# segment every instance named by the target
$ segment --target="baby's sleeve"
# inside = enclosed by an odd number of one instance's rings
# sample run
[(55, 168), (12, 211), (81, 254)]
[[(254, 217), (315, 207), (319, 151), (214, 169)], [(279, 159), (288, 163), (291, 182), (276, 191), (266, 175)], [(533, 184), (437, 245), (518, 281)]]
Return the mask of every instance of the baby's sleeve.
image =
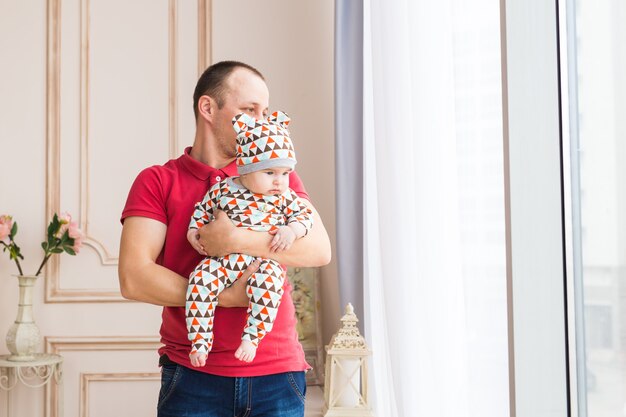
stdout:
[(285, 196), (285, 206), (283, 213), (286, 217), (288, 225), (295, 222), (301, 223), (305, 228), (307, 233), (313, 226), (313, 211), (305, 205), (302, 201), (291, 189)]
[(188, 229), (198, 229), (207, 224), (212, 220), (214, 208), (217, 206), (217, 203), (221, 194), (221, 183), (215, 183), (205, 195), (202, 201), (195, 204), (193, 213), (189, 225)]

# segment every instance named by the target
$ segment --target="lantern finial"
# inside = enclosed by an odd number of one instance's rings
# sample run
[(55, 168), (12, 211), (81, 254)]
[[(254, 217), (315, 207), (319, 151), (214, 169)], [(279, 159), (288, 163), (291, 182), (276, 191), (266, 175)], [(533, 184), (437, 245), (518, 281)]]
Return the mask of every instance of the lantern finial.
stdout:
[(353, 315), (354, 313), (354, 309), (351, 303), (348, 303), (345, 309), (345, 310), (346, 315)]
[(342, 326), (337, 333), (333, 336), (327, 349), (330, 353), (331, 350), (359, 349), (368, 350), (364, 339), (360, 333), (358, 327), (356, 326), (358, 319), (354, 312), (354, 308), (349, 302), (345, 309), (345, 315), (341, 318)]

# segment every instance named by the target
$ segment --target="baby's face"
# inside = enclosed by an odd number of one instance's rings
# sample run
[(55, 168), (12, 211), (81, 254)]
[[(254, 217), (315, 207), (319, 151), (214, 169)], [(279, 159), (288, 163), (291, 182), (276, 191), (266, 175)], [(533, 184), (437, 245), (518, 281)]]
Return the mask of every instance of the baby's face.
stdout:
[(267, 195), (279, 195), (285, 192), (289, 186), (289, 175), (292, 170), (291, 168), (283, 167), (274, 167), (258, 171), (242, 175), (241, 178), (242, 184), (253, 193)]

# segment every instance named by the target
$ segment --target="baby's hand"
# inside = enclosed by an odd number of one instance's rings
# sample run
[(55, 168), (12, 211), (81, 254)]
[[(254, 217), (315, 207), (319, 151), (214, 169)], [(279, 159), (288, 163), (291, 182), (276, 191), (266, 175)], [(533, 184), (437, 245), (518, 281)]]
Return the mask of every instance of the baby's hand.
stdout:
[(201, 367), (205, 366), (207, 357), (206, 353), (193, 352), (195, 353), (190, 353), (189, 358), (190, 356), (190, 361), (193, 367)]
[(279, 228), (269, 233), (274, 234), (274, 237), (270, 243), (270, 252), (278, 252), (288, 250), (296, 239), (297, 237), (295, 232), (288, 226), (280, 226)]
[(187, 238), (192, 247), (199, 253), (204, 256), (208, 256), (204, 249), (200, 243), (199, 238), (198, 229), (189, 229), (187, 233)]

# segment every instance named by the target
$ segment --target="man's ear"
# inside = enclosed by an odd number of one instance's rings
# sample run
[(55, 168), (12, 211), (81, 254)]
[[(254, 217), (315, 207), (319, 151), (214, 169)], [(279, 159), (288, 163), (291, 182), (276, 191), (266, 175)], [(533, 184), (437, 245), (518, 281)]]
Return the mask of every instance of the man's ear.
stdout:
[(199, 98), (198, 103), (198, 117), (202, 117), (207, 120), (210, 120), (214, 114), (217, 104), (215, 100), (208, 96), (204, 95)]

